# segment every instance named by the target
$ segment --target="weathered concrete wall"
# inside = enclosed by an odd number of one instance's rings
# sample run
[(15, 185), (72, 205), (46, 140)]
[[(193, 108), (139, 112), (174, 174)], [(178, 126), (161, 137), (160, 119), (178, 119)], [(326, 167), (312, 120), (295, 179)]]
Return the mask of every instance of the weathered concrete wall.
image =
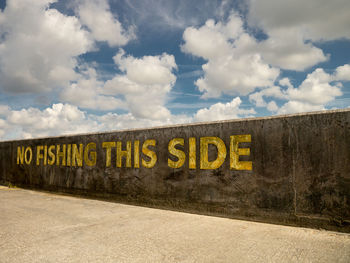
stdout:
[[(10, 182), (15, 185), (99, 196), (140, 204), (247, 219), (324, 228), (350, 232), (350, 110), (342, 110), (266, 118), (248, 119), (210, 123), (104, 133), (2, 142), (0, 144), (0, 181), (5, 184)], [(118, 166), (117, 142), (121, 142), (123, 152), (127, 149), (127, 141), (130, 141), (130, 164), (126, 152)], [(218, 137), (225, 143), (217, 148), (214, 144), (202, 145), (206, 141), (205, 137)], [(179, 138), (173, 152), (178, 158), (169, 153), (169, 142), (175, 138)], [(172, 168), (168, 166), (181, 165), (181, 159), (185, 163), (179, 168)], [(224, 160), (221, 166), (219, 161), (211, 162), (218, 158)], [(235, 145), (235, 140), (247, 141)], [(237, 148), (250, 148), (250, 152)], [(148, 141), (151, 145), (154, 139), (155, 145), (146, 146)], [(96, 144), (96, 149), (87, 147)], [(61, 149), (57, 157), (58, 144)], [(135, 146), (139, 143), (139, 153)], [(66, 146), (64, 157), (62, 150)], [(30, 161), (30, 150), (33, 156)], [(208, 149), (208, 157), (204, 150)], [(247, 135), (241, 137), (235, 135)]]

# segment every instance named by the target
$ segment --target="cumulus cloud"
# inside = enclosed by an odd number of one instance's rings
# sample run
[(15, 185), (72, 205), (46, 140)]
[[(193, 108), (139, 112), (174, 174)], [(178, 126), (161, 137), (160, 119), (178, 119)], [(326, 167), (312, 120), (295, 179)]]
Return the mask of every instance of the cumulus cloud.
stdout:
[(6, 117), (8, 115), (9, 111), (9, 107), (5, 105), (0, 105), (0, 138), (2, 138), (5, 134), (6, 130), (8, 127), (8, 125), (3, 117)]
[(58, 135), (84, 133), (101, 131), (120, 130), (134, 128), (141, 128), (168, 125), (178, 123), (187, 123), (193, 120), (191, 116), (181, 115), (171, 116), (166, 119), (158, 120), (146, 118), (139, 118), (130, 113), (123, 114), (109, 113), (102, 115), (93, 115), (83, 111), (74, 105), (58, 103), (42, 110), (32, 107), (15, 110), (3, 105), (0, 106), (0, 139), (14, 139), (53, 136)]
[(203, 98), (214, 97), (218, 97), (223, 93), (233, 95), (237, 94), (242, 95), (246, 95), (253, 91), (258, 87), (267, 87), (272, 86), (279, 74), (279, 70), (270, 66), (262, 60), (261, 56), (256, 48), (257, 43), (254, 38), (244, 31), (242, 19), (236, 14), (232, 14), (226, 23), (218, 22), (216, 23), (212, 20), (208, 20), (201, 28), (190, 27), (185, 30), (183, 34), (184, 43), (181, 47), (182, 51), (206, 59), (208, 62), (202, 66), (205, 76), (197, 80), (195, 84), (203, 94)]
[(218, 103), (214, 104), (208, 108), (205, 108), (198, 110), (194, 116), (194, 121), (209, 121), (226, 120), (239, 118), (243, 116), (251, 116), (255, 114), (256, 113), (254, 109), (241, 109), (240, 106), (242, 101), (239, 97), (235, 97), (232, 101), (225, 104), (221, 103)]
[(9, 111), (9, 107), (6, 105), (1, 105), (0, 103), (0, 116), (7, 116), (7, 115)]
[(111, 96), (102, 95), (104, 82), (98, 79), (96, 70), (94, 68), (84, 65), (86, 66), (81, 66), (79, 71), (80, 73), (78, 79), (69, 86), (62, 90), (60, 96), (61, 100), (71, 103), (82, 108), (89, 109), (102, 110), (106, 111), (109, 110), (122, 109), (126, 109), (126, 103), (122, 99)]
[[(348, 72), (350, 66), (347, 64), (336, 68), (333, 74), (327, 73), (321, 68), (316, 69), (306, 77), (302, 83), (295, 89), (288, 78), (281, 78), (278, 83), (282, 87), (274, 86), (249, 95), (249, 100), (258, 107), (265, 107), (270, 111), (284, 114), (289, 113), (312, 111), (325, 109), (327, 104), (335, 100), (335, 98), (343, 95), (341, 89), (342, 85), (339, 81), (346, 81), (349, 79)], [(264, 98), (274, 98), (283, 101), (287, 101), (279, 108), (276, 102), (273, 100), (267, 103)]]
[(274, 66), (290, 70), (302, 71), (319, 63), (328, 60), (329, 56), (324, 54), (322, 50), (316, 47), (310, 42), (306, 43), (302, 35), (299, 31), (299, 29), (277, 30), (268, 32), (268, 39), (259, 42), (256, 47), (266, 62)]
[(274, 102), (267, 103), (264, 99), (264, 97), (272, 97), (280, 99), (286, 99), (287, 97), (278, 86), (272, 86), (261, 91), (253, 93), (249, 95), (249, 100), (255, 104), (255, 106), (260, 107), (269, 107), (267, 108), (272, 110), (270, 111), (276, 111), (276, 103)]
[(2, 89), (12, 93), (27, 92), (36, 92), (49, 91), (56, 87), (66, 86), (69, 82), (77, 76), (74, 69), (77, 65), (76, 57), (87, 52), (93, 48), (93, 42), (86, 30), (82, 29), (80, 22), (76, 17), (64, 15), (55, 9), (50, 9), (48, 5), (56, 1), (52, 0), (42, 0), (38, 1), (20, 0), (9, 0), (1, 16), (0, 31), (0, 75), (1, 81), (0, 85)]
[(279, 80), (279, 85), (290, 88), (293, 88), (293, 86), (290, 81), (289, 78), (285, 77)]
[(350, 9), (350, 2), (346, 0), (337, 0), (331, 1), (321, 0), (309, 0), (306, 2), (302, 0), (291, 0), (287, 1), (271, 0), (250, 0), (248, 16), (251, 24), (257, 25), (266, 31), (267, 33), (280, 31), (288, 34), (291, 31), (299, 31), (304, 39), (316, 41), (323, 40), (333, 40), (341, 38), (350, 38), (350, 29), (348, 25), (350, 24), (350, 18), (348, 10)]
[(185, 115), (169, 115), (168, 118), (157, 119), (145, 117), (137, 117), (131, 113), (119, 114), (110, 112), (102, 115), (98, 115), (90, 114), (81, 110), (77, 106), (59, 103), (42, 110), (33, 107), (14, 110), (4, 105), (0, 105), (0, 139), (12, 139), (29, 138), (81, 133), (104, 131), (119, 130), (134, 128), (143, 128), (203, 121), (222, 120), (239, 118), (247, 116), (251, 116), (255, 114), (254, 109), (241, 109), (241, 99), (237, 97), (227, 104), (217, 103), (208, 108), (204, 108), (197, 111), (193, 116)]
[(133, 115), (138, 118), (157, 119), (166, 119), (170, 117), (170, 111), (164, 106), (166, 102), (168, 94), (175, 83), (176, 78), (172, 71), (177, 68), (174, 56), (164, 53), (158, 56), (145, 56), (141, 58), (136, 58), (126, 54), (121, 48), (118, 53), (113, 58), (116, 64), (122, 72), (122, 74), (118, 74), (112, 79), (107, 81), (104, 86), (104, 94), (111, 95), (122, 95), (125, 99), (128, 108)]
[(103, 126), (103, 130), (109, 130), (133, 128), (137, 128), (161, 126), (167, 125), (188, 123), (195, 122), (211, 121), (235, 119), (250, 116), (252, 116), (256, 113), (254, 109), (244, 109), (240, 108), (242, 102), (240, 98), (236, 96), (231, 102), (225, 103), (218, 103), (214, 104), (207, 108), (203, 108), (199, 110), (192, 116), (186, 115), (170, 115), (169, 118), (161, 119), (155, 119), (139, 117), (134, 116), (132, 113), (122, 114), (110, 113), (100, 116), (95, 117)]
[(279, 114), (285, 114), (303, 112), (310, 112), (314, 111), (325, 110), (324, 105), (317, 104), (313, 104), (308, 102), (304, 102), (295, 100), (290, 100), (281, 107), (278, 111)]
[(290, 0), (286, 1), (272, 0), (249, 0), (248, 23), (253, 27), (257, 27), (263, 30), (267, 34), (267, 39), (259, 42), (259, 48), (264, 59), (269, 63), (284, 69), (301, 71), (305, 69), (327, 60), (329, 56), (324, 54), (322, 50), (313, 45), (313, 42), (322, 41), (327, 41), (345, 38), (350, 39), (350, 28), (347, 26), (350, 22), (348, 11), (350, 7), (350, 2), (346, 0), (324, 1), (314, 0), (310, 0), (306, 2), (302, 0)]
[(95, 116), (96, 120), (100, 122), (102, 126), (102, 130), (120, 130), (134, 128), (138, 128), (155, 127), (167, 125), (178, 124), (188, 123), (192, 121), (192, 117), (184, 115), (173, 115), (166, 119), (156, 120), (158, 119), (139, 118), (135, 117), (132, 113), (122, 114), (110, 113), (100, 116)]
[(335, 80), (346, 81), (350, 81), (350, 66), (349, 64), (345, 64), (345, 65), (337, 67), (336, 70), (334, 78)]
[(8, 115), (10, 109), (9, 108), (7, 105), (1, 105), (0, 103), (0, 138), (1, 138), (5, 135), (5, 131), (8, 127), (7, 123), (6, 123), (5, 119), (2, 118), (5, 117)]
[(80, 110), (75, 106), (59, 103), (47, 108), (43, 110), (31, 107), (27, 109), (15, 110), (10, 110), (7, 115), (6, 118), (7, 127), (5, 127), (5, 131), (12, 131), (4, 138), (11, 138), (11, 136), (19, 138), (26, 138), (48, 136), (67, 134), (80, 133), (90, 131), (96, 131), (100, 129), (99, 124), (95, 121), (92, 120), (87, 117), (86, 113)]
[(332, 81), (332, 76), (324, 71), (323, 69), (319, 68), (313, 72), (307, 75), (307, 77), (297, 89), (288, 89), (287, 92), (288, 96), (291, 100), (295, 100), (309, 103), (322, 105), (332, 100), (337, 96), (341, 96), (342, 93), (339, 87), (330, 84), (329, 82)]
[(336, 85), (331, 84), (334, 78), (331, 74), (326, 73), (323, 69), (319, 68), (307, 75), (306, 79), (304, 80), (298, 88), (289, 87), (285, 92), (287, 97), (290, 100), (282, 106), (278, 111), (280, 113), (287, 113), (302, 112), (320, 110), (324, 110), (326, 104), (332, 101), (337, 97), (342, 95), (341, 89)]
[(140, 58), (136, 58), (130, 55), (126, 55), (124, 50), (120, 49), (117, 54), (113, 57), (115, 64), (122, 73), (116, 74), (112, 79), (105, 81), (100, 80), (96, 71), (92, 65), (81, 65), (79, 68), (79, 76), (71, 85), (62, 90), (60, 95), (60, 99), (85, 109), (92, 109), (105, 111), (118, 109), (129, 110), (131, 114), (137, 118), (143, 118), (157, 120), (163, 119), (164, 120), (171, 116), (170, 111), (164, 106), (167, 100), (169, 92), (175, 83), (176, 77), (173, 72), (177, 67), (174, 56), (165, 53), (157, 56), (145, 56)]
[(109, 46), (119, 46), (124, 45), (131, 40), (137, 38), (134, 32), (135, 28), (131, 26), (125, 30), (122, 25), (115, 16), (111, 13), (109, 4), (107, 0), (84, 0), (80, 1), (76, 9), (76, 13), (77, 13), (81, 22), (88, 27), (92, 34), (93, 38), (97, 41), (106, 41)]
[(279, 108), (275, 101), (271, 101), (267, 104), (266, 108), (271, 112), (277, 112)]

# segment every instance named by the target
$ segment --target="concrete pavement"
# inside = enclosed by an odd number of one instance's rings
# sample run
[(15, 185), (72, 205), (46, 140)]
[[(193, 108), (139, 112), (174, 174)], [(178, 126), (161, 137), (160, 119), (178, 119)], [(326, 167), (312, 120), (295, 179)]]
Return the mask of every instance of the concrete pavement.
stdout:
[(350, 262), (350, 234), (251, 222), (162, 210), (73, 197), (0, 186), (0, 262)]

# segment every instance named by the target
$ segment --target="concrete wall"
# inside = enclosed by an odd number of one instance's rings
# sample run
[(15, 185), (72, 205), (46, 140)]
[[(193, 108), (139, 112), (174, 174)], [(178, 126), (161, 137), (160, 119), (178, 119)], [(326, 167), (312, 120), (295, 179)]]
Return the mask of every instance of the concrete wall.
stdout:
[[(317, 227), (350, 232), (350, 109), (343, 110), (275, 117), (237, 120), (149, 129), (12, 141), (0, 143), (0, 181), (4, 184), (11, 183), (20, 186), (103, 197), (125, 202), (209, 214), (269, 222)], [(121, 142), (121, 150), (127, 150), (127, 141), (130, 141), (130, 160), (128, 164), (126, 152), (118, 165), (117, 142)], [(172, 141), (176, 147), (169, 149), (169, 142), (175, 138), (180, 139)], [(57, 148), (59, 144), (60, 148), (58, 158), (61, 162), (57, 164)], [(219, 147), (211, 143), (215, 139), (206, 137), (215, 137)], [(66, 147), (64, 157), (62, 148)], [(238, 139), (245, 142), (235, 143)], [(139, 154), (136, 150), (139, 143)], [(170, 168), (176, 165), (180, 168)]]

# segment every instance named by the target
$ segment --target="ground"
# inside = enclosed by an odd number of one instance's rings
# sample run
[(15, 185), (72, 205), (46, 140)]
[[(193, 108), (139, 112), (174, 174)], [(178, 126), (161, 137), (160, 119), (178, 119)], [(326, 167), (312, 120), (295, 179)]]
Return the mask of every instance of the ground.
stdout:
[(221, 218), (148, 208), (54, 194), (0, 186), (0, 262), (192, 262), (350, 262), (350, 234), (339, 233), (327, 231), (268, 224)]

